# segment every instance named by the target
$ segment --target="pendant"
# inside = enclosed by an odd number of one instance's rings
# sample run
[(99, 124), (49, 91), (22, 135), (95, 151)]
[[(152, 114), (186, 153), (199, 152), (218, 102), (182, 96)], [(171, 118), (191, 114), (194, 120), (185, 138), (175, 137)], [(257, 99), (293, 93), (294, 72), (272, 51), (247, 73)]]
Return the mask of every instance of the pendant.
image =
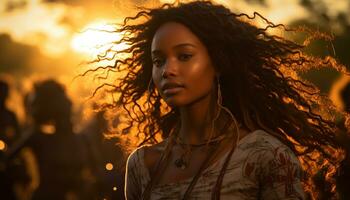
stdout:
[(187, 163), (182, 159), (184, 158), (180, 158), (176, 159), (174, 163), (176, 167), (182, 169), (183, 170), (187, 168)]

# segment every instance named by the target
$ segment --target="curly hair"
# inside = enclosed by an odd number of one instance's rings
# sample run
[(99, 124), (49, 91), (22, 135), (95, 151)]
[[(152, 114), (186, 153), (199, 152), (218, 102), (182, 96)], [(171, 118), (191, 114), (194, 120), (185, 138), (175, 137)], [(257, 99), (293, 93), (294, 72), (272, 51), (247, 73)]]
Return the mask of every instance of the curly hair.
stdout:
[[(96, 68), (90, 71), (105, 70), (116, 73), (125, 72), (125, 76), (117, 80), (110, 92), (121, 94), (113, 106), (123, 106), (128, 113), (129, 121), (124, 122), (128, 125), (125, 130), (136, 125), (138, 134), (142, 141), (140, 145), (147, 143), (156, 143), (157, 134), (166, 138), (179, 119), (179, 113), (176, 108), (169, 108), (161, 98), (152, 81), (151, 41), (155, 33), (160, 26), (167, 22), (178, 22), (189, 28), (207, 48), (210, 57), (216, 69), (221, 75), (219, 79), (221, 85), (223, 104), (233, 113), (238, 121), (250, 130), (258, 128), (264, 130), (273, 135), (289, 146), (299, 158), (307, 172), (312, 174), (325, 165), (329, 166), (329, 171), (334, 171), (340, 159), (337, 137), (338, 128), (332, 116), (335, 111), (327, 97), (321, 94), (317, 87), (298, 76), (298, 72), (302, 72), (313, 68), (330, 67), (340, 72), (346, 72), (345, 66), (338, 64), (334, 58), (330, 57), (321, 58), (305, 54), (303, 50), (307, 47), (311, 40), (318, 39), (331, 40), (332, 37), (322, 33), (311, 31), (306, 28), (290, 29), (281, 24), (276, 25), (257, 13), (252, 16), (245, 14), (234, 14), (226, 7), (207, 1), (197, 1), (188, 3), (165, 4), (158, 8), (152, 9), (144, 8), (133, 17), (127, 17), (121, 25), (115, 32), (124, 34), (122, 39), (114, 44), (124, 43), (130, 46), (123, 50), (115, 51), (111, 49), (104, 55), (99, 56), (95, 62), (109, 59), (107, 53), (113, 53), (116, 60), (114, 65)], [(270, 34), (269, 29), (281, 29), (288, 32), (306, 32), (309, 36), (302, 45), (281, 36)], [(262, 19), (266, 25), (262, 28), (257, 27), (253, 21), (257, 19)], [(122, 53), (128, 56), (121, 58), (116, 57)]]

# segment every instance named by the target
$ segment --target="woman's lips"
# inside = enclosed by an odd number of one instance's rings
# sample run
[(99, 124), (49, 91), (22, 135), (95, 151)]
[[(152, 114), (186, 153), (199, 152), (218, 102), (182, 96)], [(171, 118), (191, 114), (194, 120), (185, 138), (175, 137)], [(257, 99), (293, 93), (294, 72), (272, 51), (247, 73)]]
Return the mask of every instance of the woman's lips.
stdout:
[(174, 87), (168, 88), (163, 90), (164, 95), (173, 95), (180, 92), (180, 91), (184, 89), (185, 88), (178, 86), (180, 87)]
[(162, 83), (162, 91), (165, 96), (170, 96), (174, 95), (178, 93), (182, 90), (184, 89), (183, 85), (177, 82), (173, 81), (167, 81), (166, 83), (165, 81), (163, 85)]

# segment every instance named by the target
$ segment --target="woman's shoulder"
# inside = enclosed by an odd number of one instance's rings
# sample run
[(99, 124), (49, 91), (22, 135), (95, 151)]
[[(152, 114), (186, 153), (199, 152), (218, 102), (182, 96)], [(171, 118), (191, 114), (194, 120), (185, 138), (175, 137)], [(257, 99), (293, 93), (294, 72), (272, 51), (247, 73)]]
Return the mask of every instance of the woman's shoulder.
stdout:
[(240, 143), (240, 147), (244, 149), (258, 148), (261, 149), (277, 149), (275, 148), (284, 149), (290, 149), (288, 146), (279, 139), (272, 134), (260, 129), (259, 129), (252, 132), (245, 137), (244, 137)]
[(160, 156), (165, 147), (165, 140), (161, 142), (153, 145), (148, 145), (142, 146), (136, 149), (129, 155), (128, 162), (128, 166), (131, 167), (135, 166), (138, 167), (143, 166), (143, 165), (149, 169), (151, 169), (154, 165)]
[(259, 165), (266, 169), (279, 168), (276, 166), (280, 166), (281, 168), (288, 167), (295, 169), (299, 172), (301, 171), (301, 166), (298, 158), (292, 150), (291, 148), (290, 148), (276, 137), (269, 133), (263, 130), (256, 130), (245, 137), (245, 141), (242, 142), (239, 146), (240, 154), (245, 157), (246, 163), (254, 163)]
[(288, 146), (279, 139), (273, 135), (263, 130), (257, 130), (252, 132), (242, 139), (239, 144), (238, 149), (239, 153), (248, 160), (261, 163), (275, 162), (277, 160), (288, 160), (294, 163), (299, 165), (299, 161), (297, 157), (290, 147)]
[(136, 166), (140, 164), (144, 153), (144, 149), (145, 147), (143, 146), (141, 147), (139, 147), (134, 150), (130, 153), (128, 158), (127, 161), (128, 164), (127, 164), (129, 167), (133, 166), (137, 165)]
[(166, 143), (167, 139), (159, 143), (149, 146), (145, 146), (144, 149), (144, 163), (145, 165), (148, 169), (150, 171), (154, 168), (161, 156), (162, 152), (164, 152), (165, 146), (166, 148)]

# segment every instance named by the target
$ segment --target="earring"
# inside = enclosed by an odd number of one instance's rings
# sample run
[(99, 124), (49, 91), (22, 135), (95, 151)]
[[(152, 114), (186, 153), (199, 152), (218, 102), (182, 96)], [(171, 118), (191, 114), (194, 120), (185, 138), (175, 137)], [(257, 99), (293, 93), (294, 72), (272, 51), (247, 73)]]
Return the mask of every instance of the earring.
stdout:
[[(239, 126), (240, 128), (240, 126), (237, 121), (235, 117), (229, 109), (222, 104), (222, 94), (221, 87), (219, 79), (219, 76), (217, 76), (217, 104), (219, 108), (219, 109), (218, 113), (222, 112), (220, 111), (223, 110), (228, 113), (233, 122), (236, 129), (237, 137), (236, 141), (236, 145), (238, 145), (239, 140), (240, 136)], [(216, 116), (218, 117), (219, 114)]]
[(216, 77), (217, 83), (217, 97), (216, 102), (217, 106), (213, 109), (215, 109), (214, 114), (215, 115), (213, 119), (211, 121), (211, 129), (209, 134), (209, 138), (208, 141), (210, 141), (213, 137), (214, 136), (215, 122), (219, 117), (221, 112), (221, 107), (223, 107), (219, 105), (223, 104), (220, 102), (222, 102), (222, 98), (220, 85), (219, 80), (219, 76)]

